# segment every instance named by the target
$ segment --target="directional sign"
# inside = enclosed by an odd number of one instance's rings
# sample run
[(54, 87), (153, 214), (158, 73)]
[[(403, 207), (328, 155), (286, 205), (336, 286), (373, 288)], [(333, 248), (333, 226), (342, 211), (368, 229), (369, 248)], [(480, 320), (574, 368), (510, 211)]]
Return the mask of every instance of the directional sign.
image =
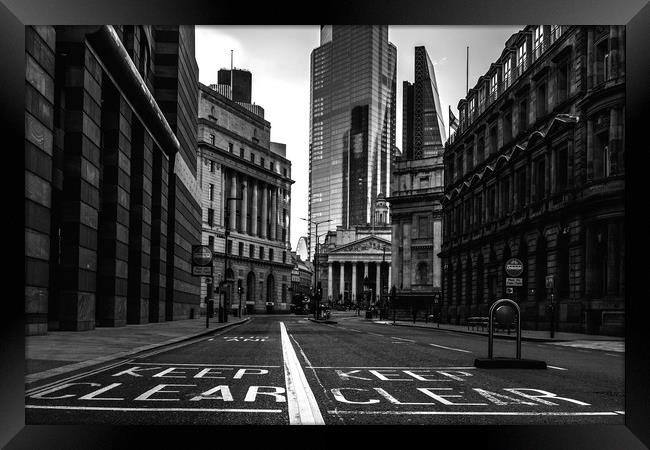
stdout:
[(521, 278), (506, 278), (506, 286), (523, 286), (523, 279)]
[(520, 276), (523, 272), (523, 264), (520, 259), (515, 258), (511, 258), (506, 262), (505, 267), (506, 273), (511, 277), (516, 277)]
[(554, 287), (554, 276), (552, 275), (550, 275), (545, 277), (545, 284), (546, 288), (551, 289), (555, 288)]

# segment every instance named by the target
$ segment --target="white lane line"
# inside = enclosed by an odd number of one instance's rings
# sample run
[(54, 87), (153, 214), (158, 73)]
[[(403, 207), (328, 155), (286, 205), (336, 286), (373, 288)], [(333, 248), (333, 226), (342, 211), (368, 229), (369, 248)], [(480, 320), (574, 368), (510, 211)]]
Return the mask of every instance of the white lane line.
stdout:
[(615, 411), (616, 413), (621, 415), (625, 415), (625, 412), (623, 411)]
[(367, 333), (373, 335), (381, 337), (385, 336), (382, 334), (370, 332)]
[(317, 425), (324, 425), (325, 423), (318, 406), (318, 404), (310, 388), (292, 345), (285, 327), (284, 322), (280, 322), (283, 358), (287, 396), (289, 419), (289, 424), (294, 425), (308, 424)]
[(420, 366), (416, 367), (410, 366), (399, 367), (391, 366), (309, 366), (305, 368), (316, 369), (389, 369), (402, 370), (400, 369), (411, 370), (427, 369), (434, 370), (473, 370), (477, 368), (473, 366), (457, 366), (459, 367), (441, 366), (436, 367), (428, 366)]
[(591, 353), (591, 352), (584, 350), (577, 350), (578, 352), (585, 353)]
[(391, 336), (391, 338), (395, 339), (409, 342), (413, 343), (417, 342), (416, 341), (408, 339), (406, 339), (398, 337)]
[(96, 407), (66, 406), (44, 405), (25, 405), (25, 408), (36, 409), (49, 409), (72, 410), (88, 410), (109, 411), (132, 412), (215, 412), (238, 413), (281, 413), (282, 409), (231, 409), (225, 408), (221, 409), (199, 408), (131, 408), (109, 407)]
[(456, 351), (468, 353), (473, 353), (472, 351), (466, 350), (456, 348), (448, 347), (440, 345), (430, 343), (429, 345), (436, 347), (442, 348), (444, 349)]
[(568, 369), (556, 366), (547, 365), (548, 368), (554, 369), (558, 370), (567, 371)]
[(364, 415), (449, 415), (500, 416), (614, 416), (618, 413), (613, 411), (595, 412), (503, 412), (489, 411), (485, 412), (469, 411), (453, 411), (449, 412), (439, 411), (346, 411), (336, 410), (327, 412), (330, 414), (341, 414)]
[(609, 353), (605, 353), (605, 354), (611, 356), (620, 357), (623, 355)]
[(130, 365), (141, 365), (164, 366), (173, 366), (182, 367), (187, 366), (194, 367), (192, 366), (209, 367), (251, 367), (255, 368), (259, 367), (270, 368), (278, 368), (282, 366), (276, 365), (263, 365), (241, 364), (205, 364), (173, 363), (165, 363), (143, 362), (131, 362)]
[(362, 331), (350, 328), (347, 328), (351, 331), (357, 332), (361, 333)]

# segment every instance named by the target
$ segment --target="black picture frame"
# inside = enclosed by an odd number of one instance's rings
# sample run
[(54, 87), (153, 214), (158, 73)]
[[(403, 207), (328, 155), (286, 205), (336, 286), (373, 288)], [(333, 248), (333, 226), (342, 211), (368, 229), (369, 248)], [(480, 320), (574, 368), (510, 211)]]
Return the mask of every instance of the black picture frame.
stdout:
[[(646, 189), (644, 180), (648, 146), (642, 138), (649, 123), (648, 96), (650, 73), (650, 5), (644, 0), (607, 1), (601, 0), (548, 0), (541, 2), (514, 0), (473, 1), (369, 0), (287, 3), (267, 2), (260, 4), (206, 0), (158, 0), (146, 1), (112, 0), (0, 0), (0, 53), (3, 57), (0, 72), (0, 123), (2, 127), (3, 173), (5, 218), (4, 248), (11, 242), (16, 248), (16, 256), (6, 255), (4, 267), (16, 272), (4, 275), (0, 350), (2, 382), (0, 386), (0, 445), (12, 448), (129, 448), (137, 446), (162, 448), (224, 445), (227, 439), (233, 445), (257, 443), (261, 444), (335, 446), (359, 438), (364, 446), (387, 443), (389, 437), (396, 441), (389, 445), (456, 445), (485, 448), (566, 449), (635, 449), (650, 445), (650, 341), (644, 332), (649, 316), (650, 290), (647, 285), (648, 229), (645, 217)], [(179, 24), (304, 24), (316, 21), (326, 23), (368, 24), (375, 23), (426, 25), (495, 25), (529, 23), (590, 24), (626, 24), (626, 171), (626, 281), (625, 426), (586, 425), (543, 426), (344, 427), (300, 428), (299, 434), (281, 427), (259, 427), (252, 434), (239, 428), (196, 427), (24, 426), (24, 293), (18, 282), (24, 274), (17, 261), (25, 256), (19, 238), (24, 232), (21, 221), (15, 219), (24, 208), (22, 195), (17, 195), (24, 184), (24, 156), (24, 24)]]

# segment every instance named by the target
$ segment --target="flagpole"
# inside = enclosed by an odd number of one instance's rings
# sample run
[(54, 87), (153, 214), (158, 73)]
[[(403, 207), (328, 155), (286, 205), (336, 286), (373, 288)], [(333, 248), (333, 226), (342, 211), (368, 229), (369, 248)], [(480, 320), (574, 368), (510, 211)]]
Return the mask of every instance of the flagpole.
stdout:
[(468, 92), (468, 70), (469, 50), (469, 46), (467, 46), (466, 63), (466, 96)]

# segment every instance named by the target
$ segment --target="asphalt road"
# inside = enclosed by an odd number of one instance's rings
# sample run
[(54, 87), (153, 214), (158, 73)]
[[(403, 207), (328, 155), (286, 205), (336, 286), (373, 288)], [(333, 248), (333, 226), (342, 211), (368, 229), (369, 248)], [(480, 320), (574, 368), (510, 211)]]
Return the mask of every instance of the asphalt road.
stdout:
[[(624, 354), (529, 342), (522, 342), (522, 358), (545, 360), (549, 369), (477, 369), (473, 359), (487, 357), (487, 341), (485, 337), (448, 331), (394, 326), (363, 321), (354, 316), (340, 317), (337, 324), (314, 323), (303, 316), (255, 316), (246, 323), (187, 343), (153, 351), (49, 382), (45, 380), (26, 391), (26, 424), (463, 424), (554, 424), (577, 423), (624, 424)], [(515, 356), (515, 342), (495, 339), (494, 356)]]

